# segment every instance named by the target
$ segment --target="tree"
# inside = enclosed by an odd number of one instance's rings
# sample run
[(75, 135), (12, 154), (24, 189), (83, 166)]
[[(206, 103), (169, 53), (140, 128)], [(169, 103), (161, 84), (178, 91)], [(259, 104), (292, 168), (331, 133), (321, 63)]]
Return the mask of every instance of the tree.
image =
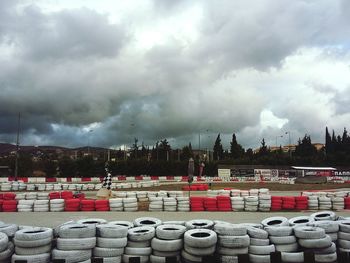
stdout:
[(269, 151), (266, 145), (264, 138), (263, 138), (261, 142), (261, 146), (259, 150), (259, 155), (262, 156), (267, 155)]
[(137, 159), (138, 157), (138, 147), (139, 149), (138, 142), (138, 138), (134, 138), (134, 142), (132, 146), (131, 158), (132, 159)]
[(328, 127), (326, 127), (325, 142), (325, 146), (326, 154), (331, 154), (334, 150), (333, 144), (332, 143), (332, 139), (328, 131)]
[(232, 140), (230, 144), (231, 145), (230, 150), (230, 154), (231, 158), (236, 159), (240, 158), (244, 155), (244, 151), (243, 147), (239, 144), (237, 142), (236, 136), (233, 132), (232, 139)]
[(167, 139), (162, 139), (164, 140), (161, 140), (159, 145), (158, 146), (159, 156), (159, 160), (164, 160), (168, 161), (171, 153), (171, 147), (168, 142)]
[(189, 160), (189, 158), (193, 158), (193, 153), (191, 144), (190, 142), (188, 146), (184, 146), (182, 149), (181, 160), (185, 160), (184, 161)]
[(317, 153), (317, 149), (313, 146), (311, 141), (311, 137), (306, 134), (302, 140), (299, 139), (298, 144), (295, 151), (296, 156), (303, 157), (312, 157)]
[(224, 152), (223, 147), (221, 143), (220, 133), (219, 133), (216, 139), (213, 150), (213, 154), (214, 160), (219, 160), (223, 159)]

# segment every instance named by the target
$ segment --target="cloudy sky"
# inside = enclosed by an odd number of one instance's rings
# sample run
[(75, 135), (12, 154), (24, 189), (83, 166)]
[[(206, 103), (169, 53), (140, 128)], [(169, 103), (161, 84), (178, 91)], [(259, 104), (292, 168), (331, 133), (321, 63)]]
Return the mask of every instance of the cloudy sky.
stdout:
[(167, 138), (173, 147), (181, 147), (191, 141), (194, 148), (198, 148), (199, 133), (202, 147), (211, 147), (219, 131), (226, 149), (234, 131), (238, 140), (245, 148), (258, 147), (263, 137), (269, 145), (274, 145), (278, 135), (278, 144), (287, 144), (289, 139), (285, 132), (290, 131), (292, 143), (307, 132), (315, 142), (324, 142), (324, 130), (326, 126), (340, 134), (346, 125), (350, 130), (350, 0), (217, 0), (131, 0), (125, 1), (103, 0), (0, 0), (0, 142), (15, 142), (18, 115), (21, 111), (21, 143), (39, 145), (83, 146), (88, 144), (96, 146), (115, 147), (132, 144), (134, 136), (147, 145), (152, 145), (158, 140)]

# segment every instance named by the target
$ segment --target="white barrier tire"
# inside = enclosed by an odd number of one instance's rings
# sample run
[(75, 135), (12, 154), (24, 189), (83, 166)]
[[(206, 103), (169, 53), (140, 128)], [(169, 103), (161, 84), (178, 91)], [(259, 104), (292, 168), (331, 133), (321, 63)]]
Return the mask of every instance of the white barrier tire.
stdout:
[(222, 223), (218, 223), (214, 225), (214, 230), (218, 235), (225, 236), (243, 236), (247, 234), (247, 228), (242, 226), (238, 224)]
[(332, 242), (331, 238), (327, 235), (325, 237), (317, 239), (301, 239), (301, 237), (298, 241), (299, 245), (305, 248), (326, 248), (331, 246)]
[(205, 249), (196, 247), (192, 247), (185, 244), (184, 246), (184, 250), (190, 254), (193, 255), (200, 256), (204, 256), (211, 255), (215, 253), (216, 247), (215, 245), (210, 247), (206, 247)]
[(15, 224), (3, 224), (1, 225), (0, 226), (0, 232), (4, 233), (9, 237), (13, 237), (18, 229), (18, 226)]
[(88, 260), (90, 259), (92, 255), (92, 251), (90, 250), (78, 250), (64, 251), (56, 249), (53, 249), (52, 252), (52, 259), (65, 259), (65, 262), (68, 263), (75, 263), (83, 261)]
[(114, 257), (121, 256), (124, 252), (124, 248), (108, 248), (96, 247), (94, 248), (93, 249), (93, 255), (97, 257)]
[(193, 230), (188, 230), (184, 235), (184, 241), (188, 246), (202, 248), (210, 247), (216, 244), (217, 240), (217, 235), (214, 231), (206, 229), (191, 229)]
[(149, 261), (149, 256), (143, 256), (131, 255), (123, 254), (122, 257), (122, 262), (125, 263), (129, 263), (130, 258), (136, 257), (140, 258), (140, 263), (148, 263)]
[(150, 247), (139, 248), (129, 247), (125, 247), (125, 249), (124, 253), (130, 255), (148, 256), (152, 253), (152, 248)]
[[(310, 215), (310, 218), (314, 220), (315, 221), (320, 221), (327, 220), (334, 221), (336, 218), (336, 216), (334, 212), (330, 211), (323, 211), (321, 212), (317, 212)], [(320, 200), (322, 202), (320, 197), (319, 201)]]
[(146, 226), (140, 226), (142, 227), (137, 227), (129, 229), (128, 232), (128, 239), (132, 241), (143, 241), (152, 239), (155, 235), (155, 229), (154, 227)]
[(88, 238), (95, 237), (96, 235), (96, 229), (95, 225), (80, 224), (72, 223), (71, 224), (67, 224), (62, 226), (58, 229), (58, 235), (62, 238)]
[(191, 220), (186, 222), (185, 225), (187, 229), (212, 229), (214, 225), (214, 222), (210, 220), (202, 219), (198, 219), (194, 220)]
[(14, 252), (14, 246), (12, 242), (8, 242), (7, 246), (4, 250), (0, 252), (0, 261), (4, 261), (10, 258), (11, 258), (11, 257)]
[(270, 263), (270, 255), (261, 255), (249, 254), (249, 258), (251, 263)]
[(127, 244), (127, 239), (126, 237), (120, 238), (107, 238), (97, 237), (97, 247), (108, 248), (122, 248), (126, 246)]
[(130, 247), (150, 247), (151, 245), (151, 240), (139, 241), (132, 241), (128, 240), (127, 242), (127, 246)]
[(161, 225), (156, 228), (156, 236), (161, 239), (168, 240), (178, 239), (182, 238), (186, 230), (186, 227), (182, 225), (172, 225), (169, 224), (165, 225)]
[(284, 217), (282, 217), (276, 216), (278, 217), (273, 217), (267, 218), (265, 219), (261, 222), (264, 227), (279, 226), (288, 226), (289, 224), (288, 219)]
[(271, 243), (279, 245), (288, 244), (289, 244), (297, 242), (297, 240), (295, 236), (270, 236), (269, 238), (271, 242)]
[(9, 240), (8, 237), (5, 233), (0, 232), (0, 252), (1, 252), (7, 249)]
[(30, 240), (19, 240), (15, 238), (14, 237), (14, 241), (13, 239), (15, 245), (21, 247), (26, 247), (28, 248), (42, 246), (49, 244), (51, 244), (52, 240), (52, 237), (49, 237), (47, 238), (32, 241)]
[(321, 228), (317, 227), (305, 226), (302, 226), (294, 228), (294, 233), (296, 237), (303, 239), (319, 239), (325, 237), (325, 230)]
[(248, 235), (240, 236), (223, 236), (219, 235), (218, 238), (218, 244), (221, 246), (231, 248), (239, 248), (248, 247), (250, 244), (250, 239)]
[(250, 245), (265, 246), (270, 244), (270, 240), (268, 239), (262, 239), (254, 238), (250, 238)]
[(104, 219), (94, 218), (87, 218), (89, 219), (85, 219), (79, 220), (76, 222), (79, 224), (89, 224), (87, 225), (91, 224), (94, 225), (105, 224), (108, 222)]
[(260, 246), (255, 246), (251, 245), (250, 247), (249, 245), (249, 252), (250, 254), (261, 255), (268, 255), (272, 252), (275, 252), (275, 247), (274, 245)]
[(234, 256), (242, 254), (248, 254), (249, 249), (247, 248), (249, 247), (241, 248), (228, 248), (219, 246), (217, 249), (217, 253), (221, 255), (232, 256)]
[(183, 239), (165, 240), (160, 239), (156, 238), (153, 238), (151, 242), (151, 248), (160, 251), (177, 251), (182, 249), (183, 245)]
[(129, 229), (134, 227), (134, 224), (132, 222), (128, 221), (110, 221), (112, 222), (108, 222), (108, 224), (117, 225), (124, 226), (128, 228)]
[(328, 254), (315, 254), (315, 262), (321, 263), (325, 263), (336, 262), (337, 258), (337, 254), (335, 251), (334, 253)]
[(13, 263), (18, 260), (23, 260), (27, 262), (28, 263), (49, 263), (50, 261), (50, 254), (48, 253), (43, 253), (45, 254), (27, 255), (20, 255), (14, 254), (11, 259), (11, 262)]
[(128, 232), (128, 228), (126, 226), (122, 226), (113, 224), (101, 224), (103, 225), (98, 225), (96, 228), (97, 236), (107, 238), (122, 238), (127, 237)]
[(282, 262), (287, 263), (304, 263), (304, 253), (302, 252), (297, 252), (293, 253), (287, 252), (281, 252), (281, 256)]
[(88, 238), (81, 238), (77, 239), (57, 238), (57, 248), (60, 250), (78, 250), (91, 249), (95, 247), (96, 245), (96, 239), (95, 237), (92, 237)]
[(158, 226), (162, 224), (162, 221), (160, 219), (151, 217), (142, 217), (134, 220), (134, 225), (137, 226), (151, 226), (156, 228)]
[(253, 227), (248, 227), (247, 230), (249, 236), (253, 238), (262, 239), (266, 239), (268, 238), (268, 234), (266, 230), (261, 229)]
[(293, 252), (297, 251), (299, 246), (297, 242), (294, 243), (286, 244), (275, 245), (275, 247), (276, 251), (287, 252)]
[(266, 227), (265, 229), (271, 237), (272, 236), (280, 236), (278, 237), (285, 236), (289, 236), (293, 234), (293, 228), (289, 226), (279, 226), (275, 227), (274, 226), (270, 227)]

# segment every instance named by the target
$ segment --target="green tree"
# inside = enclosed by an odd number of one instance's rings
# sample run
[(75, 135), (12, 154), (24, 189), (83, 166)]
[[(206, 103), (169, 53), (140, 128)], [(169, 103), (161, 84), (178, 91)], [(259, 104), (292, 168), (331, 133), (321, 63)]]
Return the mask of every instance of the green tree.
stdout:
[(221, 143), (220, 133), (219, 133), (216, 139), (213, 149), (213, 156), (214, 160), (222, 160), (223, 158), (224, 152), (223, 147)]
[(236, 159), (241, 158), (244, 154), (244, 150), (242, 146), (237, 142), (236, 136), (233, 132), (232, 139), (232, 140), (230, 144), (230, 157), (234, 159)]
[(311, 138), (309, 135), (305, 135), (303, 139), (301, 141), (299, 138), (298, 144), (295, 151), (295, 155), (299, 157), (310, 157), (314, 156), (317, 152), (317, 149), (312, 145)]
[(261, 145), (259, 150), (259, 154), (260, 156), (264, 156), (268, 155), (269, 151), (266, 145), (264, 138), (263, 138), (261, 142)]
[(193, 152), (192, 147), (190, 142), (188, 146), (184, 146), (182, 149), (181, 160), (184, 160), (185, 161), (192, 157), (193, 159)]

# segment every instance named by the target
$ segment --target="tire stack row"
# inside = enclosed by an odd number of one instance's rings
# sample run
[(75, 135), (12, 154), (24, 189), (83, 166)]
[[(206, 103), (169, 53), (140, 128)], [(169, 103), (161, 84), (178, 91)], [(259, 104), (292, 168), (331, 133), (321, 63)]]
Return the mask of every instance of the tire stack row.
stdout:
[(247, 233), (247, 228), (240, 225), (229, 224), (225, 223), (217, 223), (214, 227), (214, 231), (218, 234), (218, 239), (217, 254), (219, 255), (220, 261), (225, 263), (228, 262), (238, 262), (238, 255), (243, 254), (247, 254), (250, 243), (250, 239)]
[(159, 212), (163, 211), (163, 198), (161, 197), (151, 196), (153, 197), (148, 197), (149, 201), (150, 201), (149, 206), (149, 211), (158, 212)]
[(285, 210), (294, 210), (296, 206), (296, 204), (295, 197), (293, 196), (282, 196), (282, 209)]
[(271, 196), (271, 211), (278, 211), (282, 210), (282, 197), (280, 196)]
[(49, 198), (49, 193), (44, 192), (40, 192), (38, 193), (37, 194), (37, 200), (48, 200)]
[(319, 208), (318, 197), (316, 196), (308, 196), (308, 209), (311, 210), (318, 210)]
[(96, 245), (96, 224), (83, 224), (78, 222), (76, 223), (72, 223), (61, 226), (58, 231), (58, 236), (57, 241), (56, 248), (52, 250), (52, 259), (64, 259), (66, 263), (73, 263), (86, 261), (91, 259), (92, 255), (92, 250)]
[(35, 200), (34, 203), (33, 211), (36, 212), (49, 212), (49, 200)]
[(298, 210), (307, 210), (308, 208), (308, 197), (306, 196), (299, 196), (295, 197), (295, 202), (296, 204), (295, 209)]
[(181, 196), (177, 197), (177, 211), (183, 212), (187, 212), (190, 211), (190, 198), (188, 197), (182, 196), (180, 197)]
[(164, 197), (163, 199), (163, 203), (164, 211), (171, 212), (176, 212), (177, 210), (177, 201), (175, 197)]
[(291, 253), (292, 252), (296, 252), (298, 249), (298, 245), (297, 240), (294, 234), (293, 229), (291, 226), (276, 226), (278, 227), (271, 226), (264, 229), (268, 232), (269, 236), (270, 243), (274, 245), (276, 251)]
[(151, 244), (151, 240), (155, 237), (155, 228), (152, 226), (137, 226), (128, 230), (128, 240), (127, 245), (124, 250), (123, 259), (123, 263), (129, 263), (130, 259), (134, 257), (139, 257), (141, 263), (145, 263), (149, 262), (150, 256), (152, 252)]
[(134, 212), (138, 210), (138, 204), (137, 199), (136, 197), (132, 197), (128, 198), (129, 197), (121, 199), (123, 200), (123, 205), (124, 211), (129, 212)]
[(78, 199), (66, 199), (65, 202), (65, 206), (64, 211), (72, 212), (73, 211), (79, 211), (80, 209), (80, 200)]
[(37, 193), (35, 192), (28, 192), (30, 193), (26, 193), (26, 200), (37, 200)]
[(223, 196), (219, 195), (221, 196), (217, 196), (217, 203), (218, 211), (232, 211), (231, 199), (229, 195)]
[(5, 200), (4, 198), (2, 205), (2, 211), (5, 212), (16, 212), (17, 210), (17, 201), (15, 200)]
[(339, 210), (343, 210), (345, 206), (345, 201), (344, 197), (333, 197), (331, 198), (332, 206), (332, 210), (339, 211)]
[(64, 211), (65, 206), (65, 202), (64, 199), (51, 199), (50, 202), (50, 211), (53, 212), (60, 212)]
[(34, 201), (35, 200), (18, 200), (17, 211), (20, 212), (31, 212), (33, 211)]
[(339, 225), (340, 230), (338, 233), (338, 247), (341, 252), (350, 252), (350, 220), (343, 220), (345, 221), (341, 221)]
[(113, 224), (102, 224), (96, 226), (97, 234), (97, 246), (93, 250), (93, 256), (103, 258), (103, 263), (112, 263), (121, 262), (122, 256), (128, 240), (127, 239), (128, 229), (126, 226), (122, 226)]
[(321, 196), (318, 198), (319, 204), (319, 209), (322, 210), (331, 210), (332, 208), (332, 202), (330, 197), (325, 196)]
[(258, 210), (263, 212), (267, 212), (271, 210), (271, 195), (267, 194), (260, 194), (259, 197), (259, 205)]
[(45, 228), (37, 227), (29, 228), (25, 228), (16, 232), (14, 239), (15, 249), (15, 253), (12, 257), (12, 262), (19, 260), (25, 260), (28, 262), (50, 263), (53, 234), (53, 230), (50, 228)]
[(84, 199), (86, 200), (81, 200), (80, 203), (80, 210), (83, 211), (95, 211), (95, 200), (89, 199)]
[(191, 211), (203, 211), (205, 210), (204, 206), (204, 202), (203, 197), (190, 197), (190, 207)]
[(350, 197), (345, 197), (344, 200), (344, 208), (346, 209), (350, 209)]
[(61, 199), (61, 195), (60, 192), (50, 192), (49, 194), (49, 198), (50, 200), (55, 199)]
[(255, 263), (259, 263), (270, 262), (270, 252), (274, 252), (275, 250), (274, 246), (269, 244), (271, 243), (270, 242), (268, 238), (268, 233), (266, 230), (251, 226), (246, 229), (249, 231), (247, 231), (250, 238), (249, 254), (250, 262)]
[(112, 198), (114, 199), (109, 199), (110, 212), (111, 211), (123, 211), (123, 200), (120, 198)]
[(151, 240), (152, 253), (150, 257), (151, 263), (155, 263), (166, 262), (168, 257), (176, 257), (176, 261), (179, 262), (180, 260), (181, 251), (183, 247), (183, 236), (186, 230), (186, 226), (175, 224), (177, 225), (167, 224), (157, 226), (156, 231), (155, 237)]
[(258, 211), (259, 201), (259, 200), (258, 196), (245, 196), (244, 198), (245, 204), (243, 205), (245, 205), (244, 209), (245, 211), (254, 212)]
[(95, 210), (98, 211), (108, 211), (110, 210), (109, 201), (110, 200), (95, 200)]
[(231, 200), (231, 207), (233, 211), (244, 211), (244, 197), (238, 196), (234, 196), (230, 198)]
[(217, 198), (215, 197), (205, 197), (203, 203), (205, 211), (217, 211), (218, 209), (217, 202)]

